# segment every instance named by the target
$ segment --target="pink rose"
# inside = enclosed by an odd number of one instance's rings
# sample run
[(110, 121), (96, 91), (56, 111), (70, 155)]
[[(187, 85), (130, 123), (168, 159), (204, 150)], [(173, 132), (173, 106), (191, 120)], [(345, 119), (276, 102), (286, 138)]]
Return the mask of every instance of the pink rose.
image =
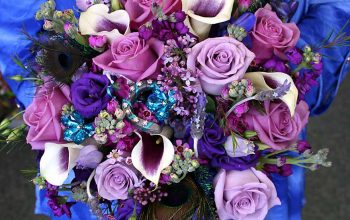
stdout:
[(139, 37), (138, 33), (130, 33), (130, 34), (116, 38), (111, 44), (111, 48), (102, 54), (98, 56), (93, 59), (94, 63), (101, 68), (115, 73), (116, 74), (122, 75), (129, 79), (134, 81), (138, 81), (142, 80), (146, 78), (153, 78), (157, 76), (160, 72), (161, 58), (163, 54), (163, 50), (164, 46), (162, 42), (158, 40), (153, 38), (148, 41), (146, 41), (140, 38)]
[(28, 107), (25, 112), (23, 118), (26, 124), (30, 127), (27, 137), (27, 142), (31, 144), (32, 149), (39, 150), (43, 150), (45, 142), (51, 142), (58, 143), (63, 142), (63, 132), (61, 126), (60, 120), (62, 108), (65, 104), (71, 103), (70, 95), (70, 91), (69, 87), (65, 85), (61, 86), (57, 85), (54, 82), (48, 81), (42, 86), (37, 88), (36, 95), (32, 103)]
[(198, 71), (201, 84), (204, 91), (212, 95), (220, 95), (222, 90), (226, 84), (230, 83), (233, 81), (242, 79), (249, 65), (254, 58), (254, 54), (246, 48), (244, 44), (230, 37), (220, 37), (218, 38), (211, 38), (203, 41), (194, 46), (191, 53), (189, 54), (187, 64), (188, 68), (193, 71)]
[(309, 108), (306, 102), (302, 101), (296, 106), (295, 113), (293, 117), (291, 117), (290, 111), (286, 105), (282, 102), (274, 102), (264, 101), (264, 107), (266, 114), (264, 114), (254, 109), (252, 109), (244, 115), (245, 120), (248, 125), (248, 129), (256, 131), (260, 140), (265, 144), (269, 146), (274, 149), (279, 150), (287, 148), (291, 146), (295, 142), (296, 142), (300, 133), (307, 123), (309, 115)]
[(235, 219), (244, 220), (246, 219), (263, 220), (267, 214), (269, 209), (276, 205), (282, 204), (277, 196), (277, 194), (275, 186), (267, 176), (261, 172), (253, 168), (243, 171), (228, 171), (221, 169), (214, 180), (214, 188), (215, 202), (219, 217), (222, 220), (230, 220)]
[[(153, 18), (152, 7), (152, 5), (155, 1), (158, 5), (162, 5), (162, 10), (164, 14), (168, 15), (176, 11), (177, 11), (181, 10), (182, 6), (181, 1), (179, 0), (169, 0), (165, 1), (161, 0), (123, 0), (121, 1), (125, 9), (128, 13), (130, 17), (131, 23), (131, 28), (132, 30), (136, 30), (142, 25), (149, 21)], [(165, 2), (164, 6), (162, 3)]]
[(286, 59), (284, 52), (289, 49), (295, 46), (300, 36), (300, 32), (296, 24), (292, 23), (283, 23), (278, 17), (275, 12), (271, 11), (271, 6), (267, 4), (265, 8), (261, 8), (257, 10), (255, 14), (257, 20), (252, 32), (252, 38), (253, 46), (252, 51), (255, 53), (257, 62), (265, 61), (268, 59), (272, 58), (274, 54), (280, 58)]

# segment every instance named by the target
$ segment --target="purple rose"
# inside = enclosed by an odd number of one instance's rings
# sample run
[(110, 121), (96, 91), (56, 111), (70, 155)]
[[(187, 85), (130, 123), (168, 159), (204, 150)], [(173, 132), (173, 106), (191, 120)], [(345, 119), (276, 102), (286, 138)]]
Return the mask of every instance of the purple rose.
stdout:
[(274, 102), (264, 101), (264, 107), (266, 114), (264, 114), (252, 108), (249, 112), (244, 115), (245, 120), (248, 125), (248, 129), (256, 131), (260, 140), (272, 148), (278, 150), (285, 149), (291, 146), (295, 142), (296, 142), (300, 133), (307, 123), (309, 115), (309, 108), (306, 102), (300, 101), (295, 110), (294, 116), (292, 117), (288, 108), (283, 102)]
[(116, 74), (122, 75), (129, 79), (134, 81), (138, 81), (142, 80), (146, 78), (153, 78), (157, 76), (160, 72), (161, 60), (163, 53), (164, 44), (160, 41), (154, 38), (153, 38), (148, 41), (140, 38), (138, 33), (131, 33), (124, 36), (120, 36), (113, 41), (109, 50), (98, 56), (93, 59), (94, 63), (101, 68), (115, 73)]
[[(222, 155), (226, 154), (225, 150), (223, 146), (226, 140), (226, 138), (222, 129), (215, 121), (211, 119), (207, 119), (205, 123), (205, 125), (202, 138), (198, 140), (198, 152), (200, 157), (203, 158), (207, 159), (211, 159), (217, 155)], [(189, 143), (192, 147), (193, 145), (193, 140), (194, 139), (190, 138)]]
[(105, 161), (99, 165), (96, 169), (95, 179), (99, 195), (104, 198), (110, 200), (114, 200), (119, 199), (124, 200), (128, 198), (129, 190), (132, 190), (140, 181), (136, 170), (132, 167), (119, 162), (115, 159), (112, 158)]
[(225, 86), (233, 81), (242, 79), (249, 65), (254, 58), (254, 54), (246, 48), (244, 44), (230, 37), (221, 37), (217, 38), (211, 38), (203, 41), (194, 46), (188, 57), (187, 65), (189, 69), (195, 72), (198, 71), (201, 84), (204, 91), (212, 95), (219, 95)]
[(243, 171), (228, 171), (221, 169), (214, 180), (214, 188), (215, 202), (219, 218), (225, 220), (232, 219), (249, 220), (247, 219), (263, 220), (267, 214), (269, 209), (276, 205), (280, 205), (281, 203), (277, 196), (276, 188), (269, 178), (261, 172), (253, 168)]
[(65, 104), (69, 104), (71, 101), (70, 96), (70, 92), (69, 87), (65, 85), (61, 86), (57, 85), (53, 82), (49, 80), (45, 82), (43, 86), (37, 88), (36, 95), (32, 103), (28, 107), (25, 112), (23, 116), (24, 121), (29, 127), (27, 138), (27, 142), (31, 144), (32, 149), (39, 150), (44, 150), (44, 146), (46, 142), (60, 143), (64, 142), (63, 137), (63, 129), (62, 131), (60, 120), (62, 108)]
[(99, 112), (107, 107), (107, 103), (110, 101), (111, 97), (107, 93), (107, 88), (109, 84), (109, 80), (106, 76), (92, 73), (87, 73), (82, 75), (82, 77), (74, 82), (71, 86), (71, 93), (73, 105), (77, 112), (81, 114), (85, 118), (91, 118), (97, 115)]
[(255, 14), (257, 19), (251, 35), (252, 39), (253, 46), (252, 50), (256, 56), (256, 61), (259, 63), (268, 59), (272, 58), (273, 55), (286, 60), (284, 52), (291, 48), (295, 46), (300, 36), (300, 32), (296, 24), (292, 23), (283, 23), (278, 17), (275, 12), (271, 11), (271, 7), (268, 3), (265, 8), (261, 8), (257, 10)]

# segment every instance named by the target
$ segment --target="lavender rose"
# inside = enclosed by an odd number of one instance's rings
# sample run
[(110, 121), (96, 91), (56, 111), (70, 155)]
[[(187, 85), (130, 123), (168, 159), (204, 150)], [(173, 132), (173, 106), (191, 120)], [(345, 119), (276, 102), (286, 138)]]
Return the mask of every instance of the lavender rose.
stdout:
[[(171, 14), (173, 12), (181, 10), (182, 6), (181, 1), (179, 0), (169, 0), (165, 1), (161, 0), (122, 0), (121, 2), (125, 9), (128, 13), (130, 17), (131, 23), (131, 28), (132, 30), (136, 30), (142, 25), (149, 21), (154, 17), (152, 11), (152, 4), (155, 3), (162, 6), (162, 12), (167, 15)], [(162, 5), (163, 2), (166, 4)]]
[(257, 10), (255, 14), (257, 19), (255, 25), (251, 34), (253, 46), (252, 50), (256, 56), (256, 61), (259, 63), (268, 59), (272, 58), (273, 54), (274, 54), (280, 58), (286, 59), (284, 52), (289, 49), (295, 46), (300, 36), (300, 32), (296, 24), (292, 23), (283, 23), (278, 17), (275, 12), (271, 11), (271, 6), (267, 4), (265, 8), (261, 8)]
[(96, 169), (95, 179), (99, 195), (104, 198), (110, 200), (115, 200), (117, 199), (126, 200), (128, 197), (129, 190), (134, 189), (135, 185), (139, 183), (139, 179), (136, 171), (133, 167), (125, 165), (124, 163), (120, 163), (115, 159), (112, 158), (105, 161), (99, 165)]
[(251, 168), (252, 169), (241, 171), (232, 171), (220, 170), (214, 180), (214, 188), (215, 202), (220, 220), (237, 219), (244, 220), (246, 219), (263, 220), (269, 209), (276, 205), (281, 205), (279, 198), (278, 200), (276, 189), (273, 183), (269, 180), (267, 176), (261, 172)]
[(122, 75), (131, 80), (135, 81), (139, 81), (148, 78), (156, 77), (160, 72), (161, 58), (163, 54), (163, 50), (164, 46), (162, 42), (158, 40), (153, 38), (148, 41), (146, 41), (140, 38), (138, 33), (132, 33), (127, 35), (119, 37), (112, 42), (111, 48), (102, 54), (94, 58), (93, 60), (95, 64), (105, 70), (113, 72), (116, 74)]
[(97, 115), (101, 110), (106, 108), (107, 104), (111, 98), (107, 93), (107, 88), (109, 84), (109, 80), (106, 76), (97, 74), (89, 73), (81, 75), (83, 76), (72, 84), (71, 89), (73, 105), (77, 112), (78, 112), (85, 118), (91, 118)]
[(55, 85), (55, 83), (51, 81), (47, 81), (45, 84), (37, 89), (36, 95), (33, 101), (26, 110), (23, 116), (25, 122), (30, 128), (27, 137), (27, 142), (31, 144), (32, 148), (38, 150), (43, 150), (45, 142), (53, 142), (55, 143), (64, 142), (63, 137), (63, 132), (61, 127), (60, 120), (61, 112), (63, 105), (67, 104), (71, 102), (70, 96), (70, 92), (69, 87), (65, 85), (61, 86)]
[(282, 102), (274, 102), (264, 101), (264, 107), (266, 114), (263, 114), (252, 108), (248, 113), (245, 114), (244, 118), (248, 125), (248, 129), (256, 131), (260, 140), (265, 144), (277, 150), (285, 149), (295, 142), (296, 142), (300, 133), (307, 123), (309, 114), (309, 108), (306, 102), (300, 101), (296, 107), (294, 116), (292, 118), (288, 107)]
[(220, 95), (221, 91), (225, 85), (233, 81), (242, 79), (249, 65), (254, 58), (254, 54), (246, 48), (246, 46), (233, 38), (227, 37), (222, 37), (218, 38), (211, 38), (199, 43), (193, 47), (191, 52), (188, 57), (187, 65), (190, 70), (198, 72), (201, 84), (204, 91), (212, 95)]

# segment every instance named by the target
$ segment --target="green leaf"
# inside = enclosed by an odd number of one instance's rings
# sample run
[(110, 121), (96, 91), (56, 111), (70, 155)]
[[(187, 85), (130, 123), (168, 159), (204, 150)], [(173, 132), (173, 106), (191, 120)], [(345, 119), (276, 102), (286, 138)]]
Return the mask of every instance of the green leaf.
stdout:
[(216, 112), (216, 108), (215, 101), (209, 96), (207, 96), (206, 99), (207, 99), (206, 110), (207, 113), (214, 113)]
[(259, 147), (259, 150), (265, 150), (271, 148), (271, 147), (265, 144), (257, 142), (258, 143), (254, 143)]
[(247, 130), (243, 133), (243, 137), (247, 138), (247, 139), (257, 136), (257, 133), (255, 131)]

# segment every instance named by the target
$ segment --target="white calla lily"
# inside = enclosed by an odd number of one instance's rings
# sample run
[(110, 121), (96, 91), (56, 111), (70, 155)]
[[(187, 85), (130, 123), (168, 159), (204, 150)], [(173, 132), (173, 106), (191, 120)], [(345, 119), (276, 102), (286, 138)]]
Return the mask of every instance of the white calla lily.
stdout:
[(109, 13), (109, 9), (107, 5), (103, 4), (97, 4), (90, 7), (84, 12), (80, 13), (79, 24), (79, 29), (82, 35), (89, 35), (106, 36), (110, 43), (116, 38), (121, 35), (126, 34), (130, 32), (129, 26), (130, 22), (130, 18), (128, 14), (125, 10), (119, 10)]
[(159, 134), (154, 135), (146, 133), (137, 133), (140, 138), (140, 140), (136, 145), (133, 150), (131, 156), (133, 165), (145, 178), (158, 185), (159, 180), (162, 170), (169, 166), (172, 162), (174, 158), (174, 147), (172, 143), (165, 135)]
[(257, 91), (265, 91), (272, 90), (286, 82), (290, 83), (290, 87), (286, 94), (279, 98), (288, 106), (292, 117), (294, 115), (298, 97), (298, 90), (295, 85), (292, 78), (287, 74), (280, 72), (251, 72), (245, 74), (243, 78), (251, 80), (254, 86)]
[(41, 176), (45, 178), (49, 183), (53, 185), (58, 186), (62, 185), (68, 177), (70, 171), (76, 166), (76, 162), (80, 153), (80, 150), (84, 147), (73, 143), (63, 144), (58, 144), (49, 142), (45, 144), (45, 150), (43, 155), (40, 161), (40, 170)]
[(231, 18), (232, 11), (234, 3), (234, 0), (182, 0), (182, 4), (183, 10), (188, 16), (185, 22), (190, 28), (190, 32), (191, 32), (198, 36), (200, 40), (204, 40), (208, 35), (212, 25), (220, 23), (227, 21)]

